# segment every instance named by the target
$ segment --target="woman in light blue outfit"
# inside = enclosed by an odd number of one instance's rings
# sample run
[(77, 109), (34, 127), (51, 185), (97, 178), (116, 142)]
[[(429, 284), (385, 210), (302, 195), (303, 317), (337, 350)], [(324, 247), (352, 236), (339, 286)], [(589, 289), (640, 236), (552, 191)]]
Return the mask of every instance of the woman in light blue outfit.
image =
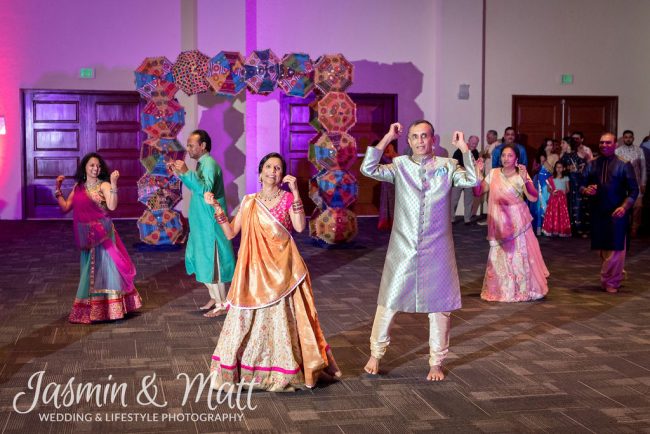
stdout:
[(533, 217), (533, 227), (536, 234), (541, 235), (543, 221), (550, 194), (548, 187), (547, 180), (553, 178), (553, 168), (559, 157), (556, 152), (556, 145), (554, 139), (546, 138), (540, 147), (533, 166), (533, 171), (538, 173), (533, 178), (534, 185), (538, 192), (538, 200), (529, 204), (530, 210)]

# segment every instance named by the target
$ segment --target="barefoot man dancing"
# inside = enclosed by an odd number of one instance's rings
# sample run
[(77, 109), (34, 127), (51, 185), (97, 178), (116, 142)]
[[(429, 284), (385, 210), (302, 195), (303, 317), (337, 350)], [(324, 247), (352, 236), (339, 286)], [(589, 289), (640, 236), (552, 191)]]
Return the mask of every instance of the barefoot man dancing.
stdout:
[(453, 132), (453, 143), (462, 153), (464, 168), (453, 159), (434, 156), (434, 129), (430, 122), (421, 119), (412, 123), (408, 130), (408, 139), (413, 155), (395, 157), (391, 164), (380, 165), (379, 161), (387, 144), (399, 138), (403, 130), (402, 124), (396, 123), (392, 124), (389, 131), (375, 147), (368, 147), (361, 168), (363, 174), (376, 180), (394, 183), (396, 196), (394, 222), (380, 285), (377, 308), (370, 340), (371, 355), (364, 371), (378, 375), (380, 361), (390, 342), (390, 328), (396, 312), (428, 313), (430, 328), (429, 344), (430, 350), (428, 381), (441, 381), (445, 376), (441, 366), (449, 348), (450, 311), (461, 308), (460, 290), (450, 221), (451, 197), (451, 187), (471, 188), (477, 184), (475, 166), (462, 132)]

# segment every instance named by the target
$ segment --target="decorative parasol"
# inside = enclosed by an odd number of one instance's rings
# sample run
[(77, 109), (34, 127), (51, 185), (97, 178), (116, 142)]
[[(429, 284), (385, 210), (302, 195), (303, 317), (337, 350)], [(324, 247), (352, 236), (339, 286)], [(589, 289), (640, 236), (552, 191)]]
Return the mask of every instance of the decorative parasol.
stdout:
[(351, 128), (356, 122), (356, 106), (347, 94), (343, 92), (329, 92), (317, 103), (318, 111), (318, 120), (327, 131), (331, 133), (340, 133), (345, 132)]
[(151, 137), (142, 144), (140, 156), (140, 161), (150, 174), (157, 176), (170, 176), (174, 173), (168, 169), (167, 165), (176, 160), (182, 160), (185, 154), (185, 150), (176, 139), (166, 138)]
[(138, 90), (145, 85), (156, 79), (161, 79), (168, 82), (173, 82), (174, 80), (172, 70), (173, 65), (166, 57), (161, 56), (159, 57), (149, 57), (145, 58), (141, 65), (135, 70), (135, 75), (136, 87)]
[(319, 170), (323, 168), (331, 170), (349, 170), (357, 158), (357, 146), (354, 138), (346, 133), (339, 134), (321, 133), (309, 142), (309, 159)]
[(313, 74), (314, 70), (313, 65), (308, 55), (303, 53), (292, 53), (284, 56), (280, 66), (280, 76), (278, 80), (278, 86), (288, 95), (302, 97), (307, 96), (313, 88)]
[(246, 87), (245, 78), (244, 60), (241, 54), (237, 52), (222, 51), (209, 61), (208, 70), (206, 78), (212, 90), (219, 95), (230, 96), (236, 95)]
[(279, 67), (280, 59), (269, 49), (265, 50), (256, 50), (251, 53), (246, 60), (245, 65), (245, 80), (250, 92), (263, 95), (269, 94), (275, 89), (279, 73)]
[(143, 129), (145, 129), (163, 120), (168, 125), (178, 125), (182, 128), (185, 123), (185, 110), (174, 99), (168, 103), (160, 106), (158, 106), (151, 100), (145, 107), (141, 116), (141, 125)]
[[(172, 116), (178, 112), (183, 110), (183, 117), (184, 115), (184, 109), (175, 98), (170, 100), (151, 100), (147, 103), (143, 109), (143, 113), (155, 116), (159, 118), (168, 117)], [(184, 122), (184, 116), (183, 118), (183, 124)]]
[[(357, 180), (350, 172), (342, 170), (323, 170), (315, 176), (318, 194), (328, 207), (340, 208), (349, 206), (356, 201), (358, 192)], [(310, 187), (310, 197), (313, 201), (312, 192)]]
[(159, 104), (165, 103), (173, 99), (178, 90), (178, 88), (175, 83), (157, 78), (136, 89), (143, 97), (155, 101)]
[(147, 244), (158, 245), (169, 245), (181, 242), (184, 230), (180, 215), (178, 212), (168, 209), (162, 210), (146, 210), (138, 220), (137, 224), (140, 234), (140, 239)]
[(180, 130), (181, 130), (184, 125), (173, 122), (168, 122), (164, 120), (159, 120), (155, 123), (147, 126), (143, 129), (146, 134), (151, 137), (158, 138), (166, 138), (171, 139), (175, 138)]
[(315, 220), (312, 216), (312, 221), (316, 220), (313, 225), (313, 230), (317, 237), (329, 244), (337, 244), (350, 241), (357, 235), (358, 231), (356, 216), (352, 211), (344, 208), (329, 208), (317, 215)]
[(353, 65), (341, 54), (325, 55), (318, 58), (314, 66), (315, 70), (314, 75), (314, 85), (324, 93), (333, 91), (343, 92), (352, 84), (353, 76)]
[(179, 178), (174, 175), (168, 177), (145, 174), (137, 181), (138, 195), (138, 200), (149, 208), (154, 210), (161, 209), (170, 209), (177, 205), (181, 198), (181, 182)]
[(192, 95), (204, 92), (208, 90), (208, 84), (206, 77), (208, 70), (208, 63), (211, 58), (197, 50), (182, 51), (177, 58), (173, 66), (173, 73), (176, 85), (188, 95)]

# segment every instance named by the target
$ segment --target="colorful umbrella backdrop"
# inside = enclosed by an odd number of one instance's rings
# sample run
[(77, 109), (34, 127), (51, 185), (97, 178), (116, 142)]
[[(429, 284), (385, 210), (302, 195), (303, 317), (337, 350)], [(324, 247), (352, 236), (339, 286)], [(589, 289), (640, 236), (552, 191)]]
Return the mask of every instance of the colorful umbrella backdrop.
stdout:
[(182, 241), (183, 233), (183, 226), (180, 214), (173, 210), (166, 209), (162, 210), (146, 210), (138, 220), (137, 224), (140, 234), (140, 239), (147, 244), (156, 245), (170, 245)]
[(331, 91), (343, 92), (352, 84), (353, 74), (353, 65), (341, 54), (336, 54), (332, 55), (324, 55), (318, 58), (315, 64), (314, 85), (324, 93), (333, 92)]
[(173, 73), (176, 85), (188, 95), (192, 95), (204, 92), (208, 90), (208, 84), (206, 77), (208, 70), (208, 65), (210, 58), (206, 55), (197, 50), (191, 50), (180, 53), (173, 66)]
[(245, 65), (245, 73), (246, 83), (250, 92), (263, 95), (269, 94), (275, 89), (279, 73), (279, 69), (280, 59), (269, 49), (265, 50), (256, 50), (251, 53), (246, 60)]
[(285, 94), (293, 96), (304, 97), (308, 95), (313, 90), (313, 76), (314, 70), (313, 65), (308, 55), (304, 53), (292, 53), (284, 56), (280, 66), (280, 75), (278, 81), (278, 86), (282, 89)]
[(319, 186), (318, 178), (326, 173), (328, 169), (321, 169), (317, 174), (310, 178), (309, 185), (309, 190), (308, 194), (310, 198), (315, 204), (317, 208), (315, 209), (325, 209), (326, 205), (323, 199), (320, 191)]
[(222, 51), (209, 61), (208, 70), (206, 78), (212, 90), (219, 95), (230, 96), (235, 96), (246, 87), (245, 76), (244, 60), (241, 54), (237, 52)]
[(309, 159), (319, 170), (323, 168), (331, 170), (349, 170), (357, 158), (357, 148), (355, 139), (347, 133), (337, 134), (325, 133), (321, 133), (309, 142)]
[(317, 237), (329, 244), (337, 244), (350, 241), (357, 235), (358, 231), (356, 216), (352, 211), (344, 208), (329, 208), (317, 214), (315, 220), (312, 215), (313, 227), (310, 221), (310, 232), (313, 231)]
[(315, 100), (308, 104), (309, 110), (309, 123), (317, 132), (321, 132), (325, 130), (318, 118), (319, 117), (318, 108), (318, 104), (322, 98), (322, 96), (317, 96)]
[(317, 104), (318, 110), (318, 120), (327, 131), (331, 133), (340, 133), (345, 132), (351, 128), (356, 122), (356, 106), (347, 94), (343, 92), (330, 92), (323, 97)]
[(315, 175), (319, 195), (328, 207), (341, 208), (350, 206), (356, 201), (358, 192), (358, 187), (356, 179), (350, 172), (342, 170), (324, 170)]

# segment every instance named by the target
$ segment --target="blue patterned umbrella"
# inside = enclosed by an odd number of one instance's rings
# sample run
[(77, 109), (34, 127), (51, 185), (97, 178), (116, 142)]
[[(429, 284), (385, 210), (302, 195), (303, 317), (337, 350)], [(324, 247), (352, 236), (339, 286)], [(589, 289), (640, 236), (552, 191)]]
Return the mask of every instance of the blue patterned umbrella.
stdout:
[(140, 92), (141, 88), (154, 80), (159, 79), (169, 82), (173, 82), (174, 80), (172, 70), (173, 65), (167, 58), (163, 56), (157, 57), (149, 57), (145, 58), (141, 65), (135, 70), (136, 89)]
[(314, 67), (308, 55), (303, 53), (292, 53), (284, 56), (280, 66), (280, 76), (278, 80), (278, 86), (288, 95), (302, 97), (307, 96), (312, 90), (314, 85), (313, 81)]
[(319, 195), (328, 207), (341, 208), (348, 207), (356, 201), (358, 193), (358, 186), (356, 178), (350, 172), (342, 170), (323, 170), (316, 175), (316, 181)]
[(161, 121), (163, 121), (170, 125), (173, 124), (178, 125), (181, 129), (185, 122), (185, 111), (181, 105), (174, 101), (169, 101), (174, 103), (159, 106), (154, 103), (154, 101), (150, 101), (145, 107), (141, 116), (141, 125), (143, 129), (150, 127)]
[(246, 60), (245, 65), (245, 73), (246, 83), (250, 92), (263, 95), (269, 94), (276, 88), (279, 71), (279, 67), (280, 59), (269, 49), (265, 50), (256, 50), (252, 52)]
[(145, 210), (143, 214), (138, 220), (137, 224), (140, 234), (140, 239), (147, 244), (156, 245), (170, 245), (182, 242), (184, 231), (180, 214), (173, 210), (165, 209), (159, 210)]

